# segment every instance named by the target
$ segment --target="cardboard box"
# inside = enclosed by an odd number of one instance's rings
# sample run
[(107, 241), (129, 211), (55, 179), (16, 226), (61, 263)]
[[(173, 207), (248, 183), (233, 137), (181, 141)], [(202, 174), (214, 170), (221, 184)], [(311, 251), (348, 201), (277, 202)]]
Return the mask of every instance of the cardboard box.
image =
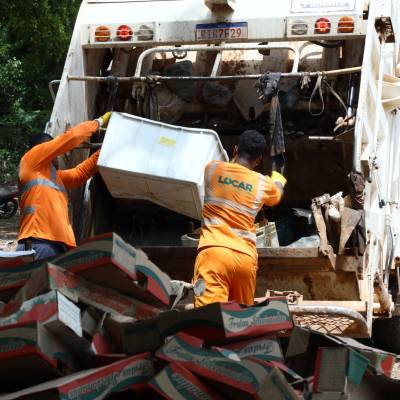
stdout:
[(374, 369), (377, 374), (383, 374), (390, 378), (392, 374), (393, 367), (395, 363), (397, 357), (395, 354), (386, 352), (382, 350), (370, 347), (350, 338), (338, 337), (337, 340), (352, 348), (360, 353), (370, 361), (370, 366)]
[(56, 258), (53, 263), (70, 271), (78, 274), (99, 285), (112, 288), (148, 303), (163, 306), (169, 305), (171, 292), (169, 276), (163, 272), (147, 258), (145, 253), (127, 244), (117, 234), (108, 234), (95, 237), (76, 248)]
[(147, 384), (163, 398), (170, 400), (222, 400), (222, 397), (213, 389), (203, 383), (194, 375), (178, 363), (174, 363), (168, 365), (155, 377)]
[(136, 321), (118, 316), (107, 318), (105, 326), (113, 338), (119, 345), (121, 351), (133, 354), (145, 351), (153, 351), (160, 347), (166, 337), (171, 336), (179, 332), (184, 332), (206, 340), (210, 343), (218, 343), (263, 335), (292, 327), (292, 323), (285, 297), (277, 300), (271, 299), (268, 305), (248, 307), (242, 306), (237, 303), (215, 303), (194, 310), (184, 311), (173, 310), (164, 312), (154, 318), (143, 321)]
[(85, 318), (83, 321), (80, 308), (77, 306), (56, 289), (49, 292), (33, 298), (24, 302), (18, 311), (0, 319), (0, 327), (13, 325), (24, 322), (32, 322), (36, 321), (40, 322), (47, 328), (57, 335), (66, 346), (80, 361), (81, 367), (89, 367), (93, 356), (97, 354), (112, 353), (113, 349), (110, 338), (104, 333), (102, 328), (99, 324), (89, 313), (85, 312)]
[(0, 317), (7, 313), (14, 312), (20, 308), (23, 302), (47, 291), (56, 289), (74, 302), (81, 302), (94, 307), (103, 312), (111, 314), (119, 314), (128, 315), (138, 319), (148, 318), (159, 314), (160, 310), (157, 308), (120, 294), (114, 290), (97, 285), (79, 276), (64, 269), (51, 264), (46, 265), (34, 271), (24, 287), (20, 289), (16, 296), (3, 307), (0, 311)]
[(81, 317), (82, 329), (84, 334), (89, 337), (93, 337), (96, 333), (98, 329), (102, 317), (103, 317), (104, 313), (98, 313), (97, 310), (96, 310), (91, 307), (86, 307), (88, 308), (81, 309)]
[(337, 346), (338, 343), (335, 338), (309, 329), (296, 326), (292, 331), (290, 336), (289, 343), (286, 350), (285, 357), (286, 363), (293, 369), (301, 375), (305, 377), (314, 375), (315, 370), (316, 358), (319, 347)]
[[(304, 376), (312, 374), (315, 369), (316, 356), (318, 352), (318, 348), (331, 346), (335, 347), (340, 346), (355, 350), (370, 361), (370, 365), (378, 374), (380, 373), (390, 377), (396, 357), (396, 355), (374, 348), (365, 345), (360, 342), (350, 338), (334, 336), (329, 335), (310, 330), (305, 328), (295, 327), (291, 335), (288, 347), (286, 353), (286, 361), (290, 360), (291, 365)], [(310, 372), (310, 366), (312, 369)]]
[(73, 365), (72, 360), (67, 350), (58, 338), (41, 324), (36, 322), (26, 323), (8, 328), (0, 328), (0, 387), (2, 392), (17, 390), (54, 378), (73, 371)]
[[(229, 350), (207, 349), (203, 349), (204, 341), (184, 334), (173, 336), (156, 354), (157, 357), (166, 361), (178, 363), (208, 382), (219, 391), (230, 398), (251, 399), (257, 399), (272, 398), (278, 400), (282, 399), (293, 400), (297, 399), (296, 395), (287, 383), (278, 369), (274, 368), (268, 369), (252, 361), (246, 360), (241, 360), (237, 354)], [(271, 393), (276, 397), (265, 397)], [(276, 393), (280, 393), (279, 397)]]
[(149, 354), (142, 354), (137, 356), (125, 359), (106, 366), (81, 372), (20, 391), (8, 395), (2, 396), (2, 400), (10, 400), (24, 398), (35, 399), (58, 400), (64, 399), (77, 400), (82, 400), (103, 399), (113, 394), (122, 392), (128, 390), (141, 391), (146, 387), (147, 383), (154, 375), (154, 370), (153, 363)]
[(8, 260), (0, 262), (0, 301), (7, 302), (11, 299), (26, 282), (30, 277), (33, 271), (41, 267), (48, 262), (41, 260), (34, 262), (26, 264), (22, 259), (17, 258), (17, 259)]
[(50, 329), (56, 333), (63, 334), (66, 327), (72, 330), (77, 336), (82, 336), (82, 330), (80, 309), (63, 295), (57, 291), (53, 291), (46, 293), (23, 302), (16, 312), (10, 314), (0, 313), (0, 327), (11, 326), (17, 324), (36, 321), (45, 324)]
[(253, 361), (263, 366), (268, 369), (275, 368), (279, 369), (290, 382), (303, 382), (306, 380), (305, 379), (293, 370), (288, 367), (284, 362), (280, 361), (267, 361), (257, 357), (251, 357), (246, 359)]
[(120, 351), (130, 354), (136, 354), (147, 351), (156, 351), (163, 343), (165, 338), (180, 331), (182, 328), (180, 321), (182, 312), (173, 310), (162, 313), (156, 317), (140, 321), (125, 316), (119, 315), (110, 316), (106, 318), (104, 325), (107, 331), (118, 345)]
[(93, 358), (94, 366), (97, 367), (101, 367), (109, 365), (118, 361), (125, 360), (128, 356), (125, 354), (116, 354), (112, 353), (114, 354), (99, 354), (94, 356)]
[(259, 338), (248, 340), (241, 341), (223, 345), (222, 347), (233, 351), (238, 354), (241, 359), (245, 359), (252, 358), (260, 359), (266, 361), (277, 361), (284, 362), (284, 359), (282, 351), (279, 340), (275, 337), (271, 336), (265, 336)]
[(332, 394), (336, 393), (339, 400), (342, 394), (347, 392), (349, 384), (359, 385), (369, 364), (369, 360), (354, 350), (342, 346), (338, 347), (320, 347), (318, 350), (314, 376), (314, 393), (321, 394), (328, 392)]
[(64, 344), (81, 362), (81, 367), (88, 367), (92, 356), (97, 347), (91, 347), (93, 339), (88, 336), (83, 335), (83, 332), (80, 308), (73, 303), (60, 292), (53, 290), (22, 303), (21, 308), (16, 312), (0, 319), (0, 326), (7, 327), (15, 326), (17, 324), (31, 322), (40, 322), (61, 340)]
[(91, 345), (91, 349), (94, 355), (106, 355), (114, 353), (114, 347), (110, 337), (109, 336), (102, 327), (99, 326), (97, 331), (95, 333), (92, 338)]
[(156, 318), (140, 321), (136, 321), (130, 317), (120, 316), (111, 316), (105, 319), (104, 325), (105, 329), (110, 335), (116, 344), (119, 351), (129, 354), (136, 354), (147, 351), (156, 351), (163, 343), (163, 338), (158, 327), (158, 322)]
[(253, 306), (245, 306), (234, 302), (222, 303), (213, 303), (200, 308), (182, 312), (174, 318), (176, 323), (170, 324), (162, 329), (163, 333), (167, 336), (181, 330), (189, 334), (203, 339), (211, 343), (216, 343), (242, 339), (246, 339), (293, 328), (293, 324), (292, 320), (285, 297), (271, 298), (264, 302)]

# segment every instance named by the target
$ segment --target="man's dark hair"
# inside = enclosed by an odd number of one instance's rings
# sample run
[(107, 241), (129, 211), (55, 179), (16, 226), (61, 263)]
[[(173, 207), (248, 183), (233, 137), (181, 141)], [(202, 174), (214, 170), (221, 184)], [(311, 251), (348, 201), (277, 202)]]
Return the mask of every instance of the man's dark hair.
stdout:
[(238, 155), (249, 160), (253, 160), (259, 158), (264, 153), (266, 146), (266, 139), (262, 134), (255, 130), (245, 130), (240, 136), (238, 146)]
[(32, 135), (29, 139), (29, 149), (32, 149), (33, 147), (42, 143), (47, 142), (53, 139), (54, 138), (50, 135), (45, 133), (39, 133), (41, 134)]

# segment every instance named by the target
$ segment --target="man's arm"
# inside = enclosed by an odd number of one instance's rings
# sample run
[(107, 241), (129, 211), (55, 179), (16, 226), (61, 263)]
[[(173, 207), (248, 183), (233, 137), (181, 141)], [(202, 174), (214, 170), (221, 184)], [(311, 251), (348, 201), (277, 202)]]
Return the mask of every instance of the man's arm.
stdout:
[(272, 206), (276, 205), (280, 202), (284, 192), (284, 187), (287, 181), (282, 175), (275, 171), (273, 171), (270, 177), (266, 176), (266, 181), (264, 195), (264, 204), (268, 206)]
[(28, 152), (29, 156), (27, 159), (30, 166), (33, 169), (39, 166), (50, 162), (57, 157), (73, 149), (89, 138), (90, 138), (93, 133), (97, 131), (99, 124), (96, 120), (84, 122), (72, 128), (63, 134), (50, 141), (38, 145), (34, 147)]
[(74, 168), (71, 169), (58, 171), (57, 174), (60, 178), (66, 188), (74, 188), (78, 187), (82, 185), (91, 177), (97, 173), (97, 162), (99, 155), (100, 149), (94, 153), (87, 159)]

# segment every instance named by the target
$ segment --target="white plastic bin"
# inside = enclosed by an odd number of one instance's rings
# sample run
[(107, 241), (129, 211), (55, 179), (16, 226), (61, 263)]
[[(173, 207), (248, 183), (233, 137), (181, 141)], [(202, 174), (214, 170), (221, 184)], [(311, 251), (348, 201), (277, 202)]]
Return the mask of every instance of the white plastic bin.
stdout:
[(187, 216), (200, 220), (204, 195), (204, 169), (208, 162), (215, 160), (228, 160), (226, 152), (223, 148), (217, 133), (211, 130), (180, 127), (154, 121), (127, 114), (114, 112), (109, 123), (98, 162), (99, 170), (109, 190), (113, 197), (123, 199), (145, 199)]

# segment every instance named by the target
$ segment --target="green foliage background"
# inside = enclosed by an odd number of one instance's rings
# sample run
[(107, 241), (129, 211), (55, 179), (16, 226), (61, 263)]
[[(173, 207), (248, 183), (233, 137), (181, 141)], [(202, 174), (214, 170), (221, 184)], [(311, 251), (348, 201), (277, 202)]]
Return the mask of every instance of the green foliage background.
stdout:
[(17, 167), (20, 156), (25, 152), (28, 139), (31, 134), (43, 131), (46, 121), (49, 119), (52, 107), (52, 101), (48, 88), (48, 84), (52, 79), (60, 79), (75, 20), (81, 0), (0, 0), (0, 7), (3, 11), (0, 15), (0, 184), (16, 184)]

